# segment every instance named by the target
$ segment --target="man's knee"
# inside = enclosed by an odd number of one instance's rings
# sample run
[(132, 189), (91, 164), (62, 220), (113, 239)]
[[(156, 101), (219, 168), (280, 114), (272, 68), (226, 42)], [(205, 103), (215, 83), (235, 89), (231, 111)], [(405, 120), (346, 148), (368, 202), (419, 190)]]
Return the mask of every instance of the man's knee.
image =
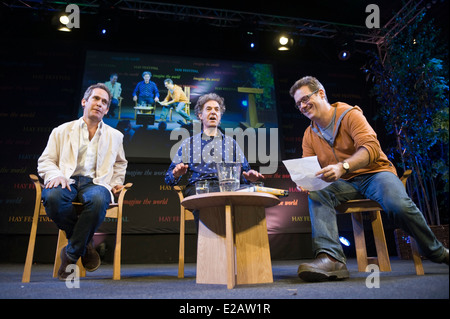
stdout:
[(45, 205), (51, 205), (58, 204), (58, 205), (65, 202), (71, 202), (71, 200), (67, 189), (63, 189), (60, 185), (56, 187), (52, 188), (47, 188), (43, 189), (42, 194), (42, 198), (44, 202)]
[(92, 191), (83, 195), (83, 204), (97, 210), (106, 210), (108, 207), (111, 200), (110, 194), (109, 192), (105, 187), (101, 186), (97, 186), (94, 191)]

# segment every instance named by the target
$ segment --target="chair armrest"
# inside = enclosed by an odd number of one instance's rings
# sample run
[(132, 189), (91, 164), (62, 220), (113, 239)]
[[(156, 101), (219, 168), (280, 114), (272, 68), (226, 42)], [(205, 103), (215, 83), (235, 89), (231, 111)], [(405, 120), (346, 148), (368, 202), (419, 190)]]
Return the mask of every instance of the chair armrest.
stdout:
[(44, 188), (44, 187), (43, 183), (41, 183), (38, 176), (34, 174), (30, 174), (29, 176), (31, 180), (35, 185), (37, 191), (41, 192), (42, 188)]
[(183, 188), (179, 186), (173, 186), (173, 188), (177, 193), (179, 197), (180, 201), (180, 204), (183, 199), (184, 199)]
[(123, 204), (123, 200), (126, 192), (131, 188), (133, 184), (132, 183), (128, 183), (124, 185), (124, 186), (121, 190), (119, 194), (119, 195), (117, 203), (121, 206)]

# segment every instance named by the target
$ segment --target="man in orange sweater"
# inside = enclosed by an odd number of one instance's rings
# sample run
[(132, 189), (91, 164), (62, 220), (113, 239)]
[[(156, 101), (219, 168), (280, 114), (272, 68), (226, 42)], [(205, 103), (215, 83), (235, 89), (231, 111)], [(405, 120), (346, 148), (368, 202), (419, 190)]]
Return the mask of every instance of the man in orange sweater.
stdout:
[(346, 258), (339, 240), (335, 209), (340, 203), (354, 199), (367, 198), (377, 201), (390, 218), (417, 241), (421, 253), (432, 261), (449, 264), (449, 252), (436, 238), (428, 226), (422, 214), (407, 194), (403, 184), (397, 176), (395, 168), (382, 151), (375, 132), (367, 121), (359, 107), (339, 102), (332, 104), (328, 102), (324, 87), (315, 77), (307, 76), (299, 80), (291, 87), (290, 92), (299, 111), (311, 120), (311, 124), (304, 133), (302, 145), (303, 157), (317, 156), (321, 169), (315, 174), (321, 179), (332, 184), (322, 190), (316, 191), (301, 190), (307, 192), (313, 239), (313, 249), (316, 258), (313, 262), (301, 264), (298, 270), (299, 277), (306, 281), (319, 281), (349, 278), (349, 273), (346, 267)]
[(164, 82), (165, 87), (168, 89), (168, 94), (162, 103), (163, 107), (160, 117), (160, 121), (165, 121), (170, 107), (175, 106), (175, 111), (180, 114), (188, 125), (192, 120), (189, 115), (185, 112), (185, 106), (189, 101), (186, 95), (180, 86), (174, 84), (171, 79), (166, 79)]

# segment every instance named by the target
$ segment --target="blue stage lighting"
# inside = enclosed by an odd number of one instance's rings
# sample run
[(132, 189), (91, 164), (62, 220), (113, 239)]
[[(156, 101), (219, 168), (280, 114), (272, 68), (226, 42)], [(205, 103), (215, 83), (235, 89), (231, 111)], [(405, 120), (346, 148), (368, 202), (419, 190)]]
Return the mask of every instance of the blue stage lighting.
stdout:
[(347, 247), (351, 245), (350, 244), (349, 239), (348, 241), (345, 237), (341, 236), (340, 235), (339, 239), (342, 244)]

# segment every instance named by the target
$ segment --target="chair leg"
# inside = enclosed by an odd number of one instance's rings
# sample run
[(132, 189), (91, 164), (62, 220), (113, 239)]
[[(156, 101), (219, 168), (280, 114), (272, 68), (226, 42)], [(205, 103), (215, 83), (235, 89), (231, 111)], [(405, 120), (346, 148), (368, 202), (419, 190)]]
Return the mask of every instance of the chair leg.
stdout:
[(356, 212), (358, 213), (351, 213), (352, 219), (352, 224), (354, 236), (358, 269), (359, 272), (365, 272), (368, 264), (366, 245), (364, 234), (364, 230), (362, 217), (362, 213)]
[(121, 249), (122, 227), (122, 217), (121, 208), (120, 206), (118, 215), (117, 222), (116, 241), (114, 253), (114, 257), (113, 276), (113, 280), (120, 280), (121, 278)]
[[(55, 258), (53, 272), (53, 278), (56, 278), (58, 275), (58, 271), (61, 265), (61, 251), (68, 243), (68, 241), (64, 231), (60, 230), (59, 229)], [(86, 275), (86, 271), (83, 265), (82, 266), (81, 257), (77, 262), (80, 272), (80, 277), (85, 277)]]
[(378, 264), (380, 268), (380, 271), (391, 271), (391, 267), (389, 257), (385, 235), (380, 211), (371, 212), (372, 227), (377, 253)]
[(55, 258), (53, 272), (53, 277), (56, 278), (59, 269), (61, 264), (61, 258), (60, 256), (62, 248), (66, 246), (68, 242), (65, 234), (64, 231), (60, 230), (59, 229), (58, 236), (56, 249)]
[(180, 220), (180, 229), (179, 248), (179, 252), (178, 273), (178, 278), (184, 278), (184, 267), (185, 247), (185, 213), (184, 209), (181, 209)]
[(39, 201), (35, 206), (35, 211), (33, 217), (32, 225), (31, 228), (29, 241), (26, 258), (22, 280), (23, 283), (27, 283), (30, 282), (31, 270), (33, 259), (35, 245), (37, 232), (37, 227), (39, 219), (40, 205), (40, 199), (39, 197)]
[(418, 275), (424, 275), (424, 271), (422, 262), (421, 257), (419, 253), (418, 247), (416, 242), (415, 239), (410, 236), (410, 244), (412, 252), (412, 255), (415, 267), (416, 273)]

